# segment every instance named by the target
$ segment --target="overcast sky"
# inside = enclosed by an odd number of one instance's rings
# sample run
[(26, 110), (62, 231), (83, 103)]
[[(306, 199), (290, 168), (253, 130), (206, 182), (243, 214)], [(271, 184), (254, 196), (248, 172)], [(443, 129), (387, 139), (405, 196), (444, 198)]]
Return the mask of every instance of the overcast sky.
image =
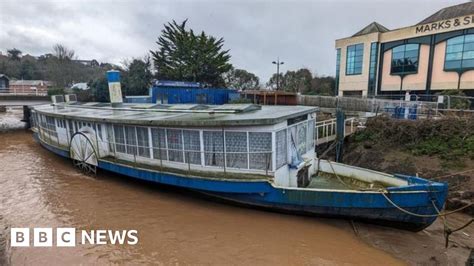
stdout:
[(119, 0), (111, 1), (66, 1), (44, 1), (0, 0), (0, 49), (4, 54), (6, 50), (14, 47), (35, 56), (51, 52), (53, 44), (60, 43), (74, 50), (80, 59), (96, 59), (100, 62), (120, 63), (125, 59), (145, 56), (150, 49), (157, 49), (156, 40), (165, 23), (172, 20), (181, 21), (188, 18), (188, 26), (196, 31), (203, 30), (216, 37), (223, 37), (225, 41), (225, 48), (230, 50), (232, 64), (237, 68), (242, 68), (254, 73), (264, 82), (276, 71), (271, 62), (279, 56), (285, 63), (280, 71), (292, 70), (305, 67), (320, 75), (335, 75), (335, 39), (348, 37), (375, 20), (390, 29), (413, 25), (442, 8), (467, 1), (426, 0), (420, 1), (362, 1), (270, 1), (231, 0), (195, 1), (152, 1), (148, 0), (130, 1)]

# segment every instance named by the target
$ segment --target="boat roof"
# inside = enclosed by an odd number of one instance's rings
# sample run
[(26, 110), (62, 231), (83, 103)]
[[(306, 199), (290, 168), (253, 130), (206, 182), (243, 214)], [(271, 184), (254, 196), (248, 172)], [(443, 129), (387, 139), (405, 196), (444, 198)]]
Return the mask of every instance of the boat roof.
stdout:
[(300, 106), (276, 106), (245, 104), (206, 105), (198, 104), (175, 104), (171, 105), (157, 104), (124, 104), (120, 107), (111, 107), (110, 103), (58, 103), (54, 104), (40, 105), (32, 107), (36, 112), (61, 118), (92, 121), (140, 125), (174, 126), (187, 127), (244, 126), (273, 125), (284, 121), (293, 118), (318, 111), (318, 107)]

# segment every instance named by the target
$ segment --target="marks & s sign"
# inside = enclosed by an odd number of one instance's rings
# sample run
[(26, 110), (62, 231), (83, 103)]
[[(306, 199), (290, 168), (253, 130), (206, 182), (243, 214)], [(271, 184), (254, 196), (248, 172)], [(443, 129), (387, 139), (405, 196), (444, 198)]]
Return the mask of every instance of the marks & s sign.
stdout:
[(415, 33), (416, 34), (432, 32), (443, 30), (459, 28), (464, 28), (469, 27), (474, 25), (474, 15), (470, 16), (461, 17), (459, 18), (449, 19), (431, 23), (416, 26)]

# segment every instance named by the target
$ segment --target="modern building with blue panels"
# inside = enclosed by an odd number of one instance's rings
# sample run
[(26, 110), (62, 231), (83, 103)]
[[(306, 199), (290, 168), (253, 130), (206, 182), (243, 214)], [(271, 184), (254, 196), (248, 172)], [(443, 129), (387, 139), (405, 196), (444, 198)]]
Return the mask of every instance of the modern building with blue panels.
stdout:
[(240, 94), (237, 91), (225, 88), (205, 88), (201, 87), (200, 83), (190, 82), (168, 81), (157, 81), (149, 90), (149, 95), (145, 96), (127, 96), (126, 101), (130, 103), (150, 103), (173, 104), (211, 104), (216, 105), (225, 104), (240, 98)]

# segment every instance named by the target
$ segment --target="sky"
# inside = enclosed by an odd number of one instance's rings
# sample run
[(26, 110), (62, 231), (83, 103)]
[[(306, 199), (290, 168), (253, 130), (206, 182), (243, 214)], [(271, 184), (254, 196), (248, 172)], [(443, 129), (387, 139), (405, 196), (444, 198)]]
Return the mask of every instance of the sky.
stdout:
[(24, 54), (39, 55), (52, 52), (53, 45), (60, 43), (75, 51), (79, 59), (95, 59), (101, 62), (121, 63), (132, 58), (140, 58), (157, 49), (156, 41), (165, 23), (175, 20), (179, 22), (188, 19), (188, 27), (197, 32), (203, 31), (218, 38), (224, 38), (224, 48), (230, 50), (231, 62), (236, 68), (241, 68), (258, 75), (264, 84), (276, 70), (276, 66), (271, 63), (278, 58), (284, 62), (279, 71), (295, 70), (304, 67), (319, 75), (335, 75), (335, 40), (350, 36), (375, 20), (387, 28), (394, 29), (413, 25), (442, 8), (467, 1), (425, 0), (419, 1), (411, 0), (383, 1), (353, 0), (349, 1), (307, 0), (294, 1), (286, 0), (200, 0), (194, 1), (126, 0), (81, 0), (60, 1), (54, 0), (0, 0), (0, 50), (5, 54), (7, 49), (16, 48), (21, 50)]

